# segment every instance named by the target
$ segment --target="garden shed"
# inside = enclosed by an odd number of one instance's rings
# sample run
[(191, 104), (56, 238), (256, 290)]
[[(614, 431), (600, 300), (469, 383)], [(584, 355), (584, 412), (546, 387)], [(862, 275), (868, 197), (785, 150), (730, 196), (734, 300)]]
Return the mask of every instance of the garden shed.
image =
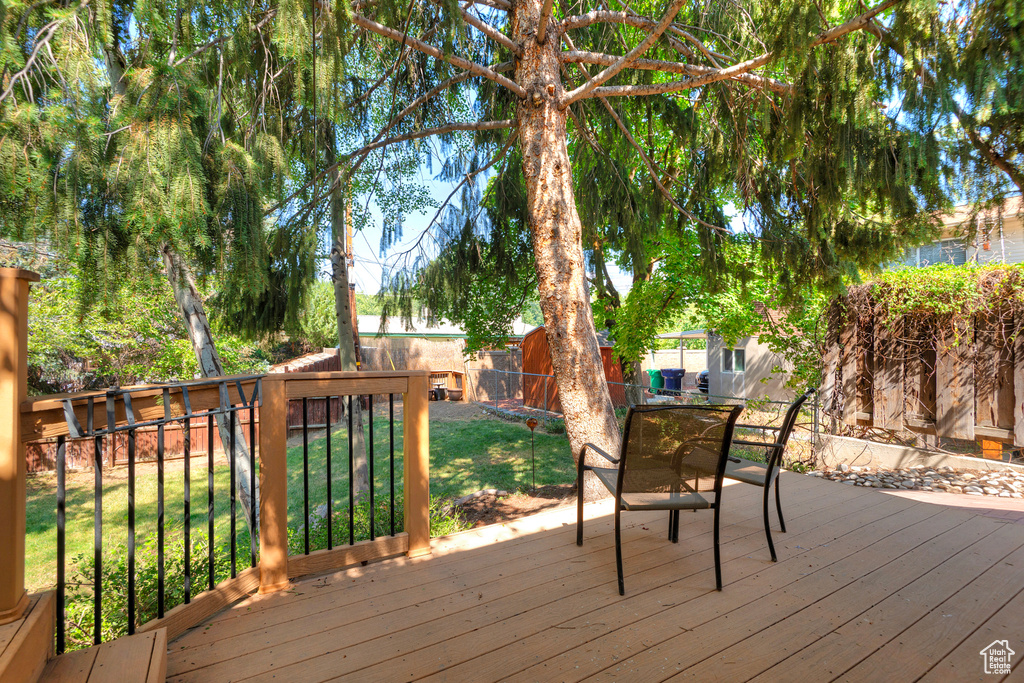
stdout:
[[(544, 326), (539, 326), (525, 335), (521, 344), (522, 356), (523, 388), (524, 405), (556, 412), (562, 411), (558, 396), (557, 386), (553, 377), (553, 368), (547, 339)], [(613, 355), (612, 344), (608, 339), (608, 333), (606, 329), (597, 334), (605, 377), (608, 382), (612, 400), (615, 406), (619, 407), (627, 405), (621, 368)], [(551, 376), (546, 378), (538, 375)]]

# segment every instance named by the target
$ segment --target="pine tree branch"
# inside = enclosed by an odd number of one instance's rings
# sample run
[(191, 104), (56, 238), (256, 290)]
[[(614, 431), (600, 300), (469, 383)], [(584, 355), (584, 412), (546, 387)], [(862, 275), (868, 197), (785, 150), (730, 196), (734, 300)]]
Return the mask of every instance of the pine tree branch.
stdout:
[(358, 26), (377, 34), (408, 45), (430, 56), (457, 66), (477, 75), (484, 77), (507, 88), (524, 100), (527, 96), (526, 90), (520, 85), (482, 65), (453, 55), (446, 55), (439, 49), (425, 43), (394, 29), (379, 24), (357, 13), (353, 13), (352, 22)]
[(545, 0), (541, 12), (536, 34), (536, 39), (539, 44), (544, 44), (546, 40), (546, 33), (547, 27), (552, 11), (553, 0)]
[[(460, 13), (466, 22), (476, 28), (489, 37), (507, 48), (517, 56), (522, 57), (523, 49), (510, 38), (496, 29), (464, 9), (460, 8)], [(441, 5), (437, 0), (433, 0), (436, 4)]]
[(17, 83), (21, 80), (27, 81), (27, 76), (32, 69), (43, 47), (47, 45), (52, 38), (54, 34), (63, 22), (62, 20), (57, 20), (52, 22), (39, 31), (31, 53), (24, 66), (21, 70), (11, 76), (6, 89), (0, 96), (0, 103), (9, 97)]
[[(642, 96), (677, 92), (724, 80), (729, 80), (765, 65), (774, 57), (773, 53), (769, 52), (725, 68), (709, 70), (703, 75), (685, 80), (654, 84), (600, 87), (593, 89), (589, 96), (609, 97), (614, 96)], [(888, 0), (882, 4), (843, 24), (821, 34), (810, 43), (811, 48), (836, 41), (841, 37), (854, 31), (866, 29), (873, 17), (903, 0)]]
[(371, 152), (380, 148), (401, 142), (458, 131), (477, 131), (492, 130), (512, 127), (516, 122), (512, 119), (497, 121), (475, 122), (466, 123), (456, 122), (433, 128), (408, 133), (372, 143), (345, 156), (350, 158)]
[(437, 210), (432, 219), (422, 231), (415, 244), (405, 251), (393, 255), (387, 260), (396, 261), (406, 257), (419, 247), (429, 230), (439, 219), (443, 211), (450, 203), (462, 186), (472, 182), (480, 174), (486, 171), (504, 157), (518, 137), (518, 132), (514, 131), (506, 142), (484, 166), (471, 173), (466, 174), (453, 189)]
[(662, 182), (652, 162), (606, 99), (601, 97), (601, 101), (627, 140), (639, 154), (659, 191), (677, 211), (690, 220), (701, 224), (710, 229), (721, 232), (727, 232), (725, 228), (708, 223), (697, 217), (682, 207), (678, 203)]
[[(662, 182), (655, 169), (654, 164), (638, 143), (605, 97), (599, 99), (628, 141), (640, 155), (648, 171), (660, 192), (676, 210), (689, 219), (702, 224), (714, 230), (723, 231), (726, 229), (705, 222), (681, 207)], [(563, 34), (563, 38), (571, 49), (575, 52), (575, 47), (569, 35)], [(589, 73), (581, 64), (580, 68), (589, 79)]]
[[(720, 70), (707, 67), (694, 65), (678, 62), (644, 59), (637, 59), (629, 68), (641, 70), (653, 70), (662, 72), (698, 76), (713, 74)], [(792, 86), (772, 78), (747, 73), (732, 77), (733, 79), (751, 86), (765, 89), (782, 94), (792, 93)], [(566, 63), (584, 63), (606, 65), (614, 63), (619, 57), (613, 55), (584, 51), (564, 51), (561, 55), (562, 61)]]
[[(701, 75), (691, 79), (667, 83), (635, 86), (617, 86), (597, 88), (590, 96), (639, 96), (669, 93), (688, 89), (727, 79), (735, 79), (770, 62), (775, 57), (771, 51), (758, 56), (722, 69), (708, 69)], [(881, 4), (842, 24), (820, 34), (810, 43), (809, 49), (833, 42), (854, 31), (868, 29), (874, 17), (898, 4), (901, 0), (887, 0)], [(595, 11), (587, 14), (566, 18), (562, 23), (562, 31), (577, 28), (581, 28), (599, 22), (622, 23), (640, 28), (649, 28), (652, 23), (650, 19), (625, 12)]]
[[(978, 133), (976, 123), (973, 117), (962, 109), (954, 97), (948, 97), (952, 112), (960, 124), (970, 141), (995, 167), (1004, 172), (1023, 194), (1024, 192), (1024, 172), (1017, 168), (995, 149)], [(887, 29), (872, 22), (864, 29), (875, 35), (888, 47), (906, 62), (906, 51), (904, 47)], [(915, 72), (925, 87), (935, 87), (937, 80), (934, 74), (923, 65), (919, 65)]]
[(655, 20), (628, 12), (621, 11), (595, 10), (586, 14), (567, 17), (560, 22), (561, 32), (588, 27), (596, 23), (620, 23), (637, 28), (652, 29), (656, 24)]
[(874, 17), (902, 2), (904, 0), (887, 0), (887, 1), (867, 11), (855, 18), (829, 30), (822, 33), (810, 44), (809, 48), (814, 48), (823, 44), (833, 42), (839, 38), (849, 33), (866, 28)]
[[(378, 139), (363, 147), (347, 154), (339, 156), (338, 161), (324, 169), (312, 179), (308, 181), (285, 198), (264, 212), (265, 216), (279, 210), (326, 175), (331, 173), (343, 164), (356, 157), (360, 157), (356, 165), (336, 182), (346, 183), (358, 167), (372, 151), (401, 142), (457, 131), (480, 131), (514, 127), (515, 121), (511, 119), (507, 120), (466, 123), (457, 122), (438, 127), (413, 132), (382, 140)], [(310, 203), (314, 204), (328, 195), (333, 186), (333, 182), (323, 195), (313, 198)], [(415, 106), (407, 107), (410, 112)]]
[[(658, 25), (654, 19), (637, 14), (631, 11), (598, 10), (582, 15), (569, 16), (560, 23), (562, 31), (572, 30), (589, 26), (595, 23), (619, 23), (637, 28), (652, 30)], [(710, 50), (699, 40), (679, 25), (674, 23), (669, 25), (667, 32), (683, 38), (697, 45), (710, 59), (727, 60), (727, 56)], [(676, 49), (692, 57), (693, 53), (688, 49), (682, 49), (676, 44)]]
[(770, 56), (763, 55), (757, 58), (740, 63), (724, 69), (714, 69), (701, 76), (683, 80), (652, 84), (598, 87), (589, 96), (609, 97), (614, 96), (643, 96), (676, 92), (735, 78), (763, 65), (769, 60)]
[[(222, 36), (203, 45), (193, 51), (173, 64), (174, 67), (178, 67), (208, 50), (232, 39), (235, 34), (231, 34)], [(265, 17), (253, 27), (253, 30), (258, 31), (264, 27), (277, 13), (277, 9), (272, 9), (267, 12)]]
[(681, 9), (686, 0), (674, 0), (658, 24), (639, 45), (622, 57), (614, 64), (601, 71), (579, 87), (563, 95), (558, 107), (563, 110), (569, 105), (575, 101), (586, 97), (603, 83), (614, 77), (618, 73), (644, 54), (658, 40)]
[(471, 4), (482, 5), (508, 12), (512, 9), (511, 3), (506, 0), (470, 0)]
[[(448, 88), (473, 76), (471, 72), (464, 72), (451, 77), (440, 83), (423, 95), (410, 102), (403, 110), (396, 115), (380, 130), (371, 143), (376, 143), (406, 116), (421, 105), (435, 97)], [(370, 152), (366, 152), (360, 156), (346, 175), (346, 180), (357, 172)], [(513, 67), (513, 62), (503, 62), (493, 66), (492, 69), (497, 72), (507, 71)]]

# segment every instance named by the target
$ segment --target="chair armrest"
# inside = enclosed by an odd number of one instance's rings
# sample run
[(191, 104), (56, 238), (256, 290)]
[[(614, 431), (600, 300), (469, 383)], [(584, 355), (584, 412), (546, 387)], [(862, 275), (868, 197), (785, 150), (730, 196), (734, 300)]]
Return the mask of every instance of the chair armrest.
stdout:
[(737, 423), (734, 428), (739, 428), (756, 429), (776, 431), (780, 431), (782, 427), (768, 426), (755, 425), (747, 424), (741, 424)]
[(742, 440), (738, 439), (734, 439), (731, 444), (736, 444), (749, 446), (764, 447), (784, 447), (784, 444), (776, 442), (761, 442)]
[(581, 449), (579, 461), (581, 464), (584, 460), (585, 453), (588, 448), (594, 451), (599, 455), (611, 462), (617, 464), (619, 463), (619, 459), (612, 456), (599, 447), (589, 442), (584, 444)]

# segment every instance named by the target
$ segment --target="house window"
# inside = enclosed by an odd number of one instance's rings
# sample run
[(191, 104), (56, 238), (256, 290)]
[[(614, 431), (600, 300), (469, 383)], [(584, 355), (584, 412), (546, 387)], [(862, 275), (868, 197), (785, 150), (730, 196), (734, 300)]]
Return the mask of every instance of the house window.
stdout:
[(745, 369), (745, 349), (722, 349), (722, 373), (743, 373)]
[(953, 238), (936, 241), (919, 247), (908, 249), (902, 262), (908, 266), (916, 266), (923, 267), (940, 264), (963, 265), (967, 260), (966, 246), (961, 239)]

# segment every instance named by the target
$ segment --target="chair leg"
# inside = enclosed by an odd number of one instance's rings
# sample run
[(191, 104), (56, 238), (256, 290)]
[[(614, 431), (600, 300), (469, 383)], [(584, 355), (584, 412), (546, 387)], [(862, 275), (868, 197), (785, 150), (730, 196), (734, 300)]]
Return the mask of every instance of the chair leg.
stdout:
[(779, 481), (780, 477), (777, 475), (774, 483), (776, 504), (780, 525), (781, 531), (786, 533), (786, 528), (781, 506), (779, 487)]
[(718, 591), (722, 591), (722, 581), (719, 542), (720, 541), (719, 526), (719, 515), (720, 507), (717, 500), (714, 509), (714, 555), (716, 579), (716, 587)]
[(668, 527), (667, 540), (671, 542), (672, 541), (674, 524), (674, 511), (670, 510), (668, 517)]
[(616, 554), (616, 558), (618, 581), (618, 588), (620, 596), (624, 596), (624, 583), (621, 544), (620, 523), (620, 511), (617, 506), (615, 513), (615, 532)]
[(678, 543), (679, 536), (680, 520), (680, 511), (676, 510), (672, 512), (673, 518), (672, 541), (674, 543)]
[(772, 561), (776, 562), (777, 558), (772, 539), (769, 520), (768, 504), (769, 494), (768, 488), (763, 489), (763, 513), (764, 527)]
[(583, 485), (582, 476), (578, 476), (577, 485), (578, 492), (577, 513), (577, 537), (576, 542), (578, 546), (583, 546)]

